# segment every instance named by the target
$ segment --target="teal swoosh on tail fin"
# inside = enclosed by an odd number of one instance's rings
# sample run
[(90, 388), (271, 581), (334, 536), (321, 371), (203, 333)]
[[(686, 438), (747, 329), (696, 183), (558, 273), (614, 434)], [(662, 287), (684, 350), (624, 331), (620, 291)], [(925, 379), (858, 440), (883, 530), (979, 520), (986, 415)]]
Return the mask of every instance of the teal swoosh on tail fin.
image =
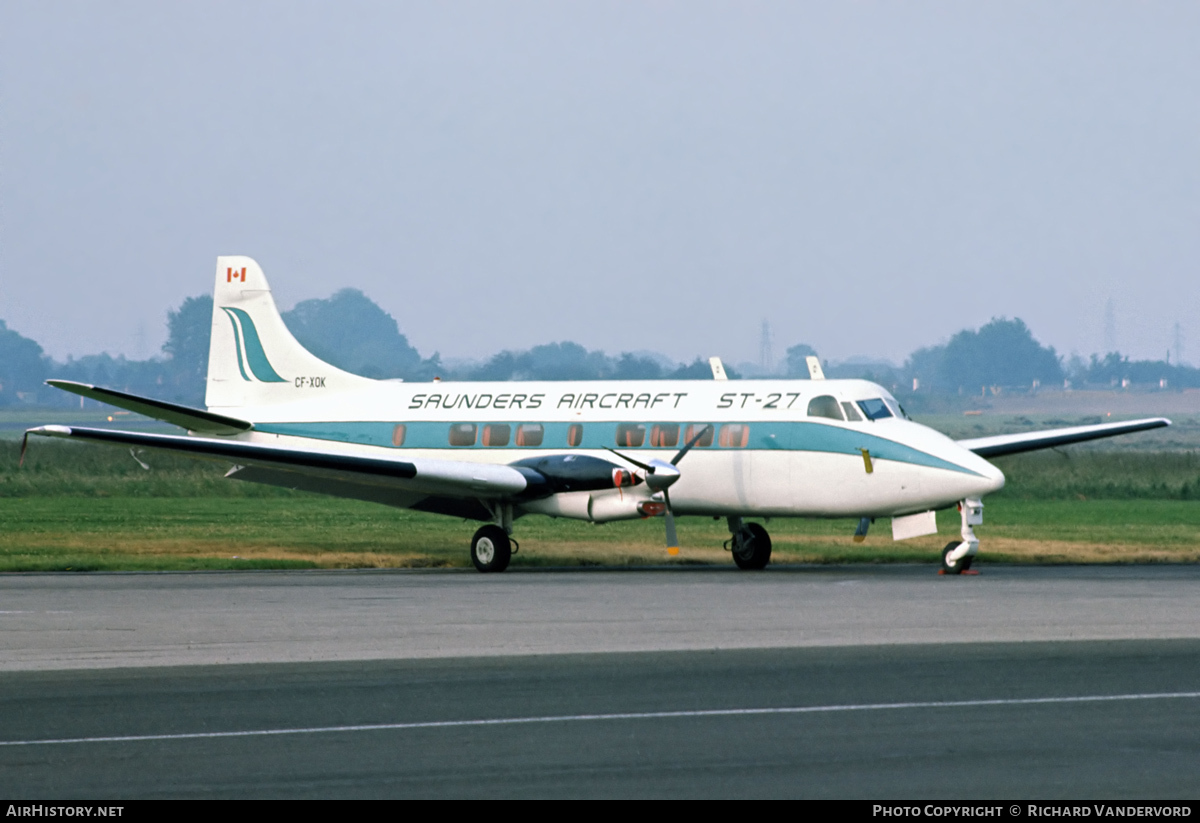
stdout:
[(239, 370), (244, 380), (250, 383), (250, 378), (247, 374), (243, 363), (241, 339), (241, 334), (237, 320), (229, 309), (222, 307), (229, 317), (235, 338), (235, 349), (237, 356)]
[[(256, 327), (248, 314), (243, 310), (235, 308), (221, 307), (229, 316), (233, 324), (238, 344), (238, 354), (239, 368), (244, 379), (249, 380), (242, 362), (241, 349), (241, 338), (244, 336), (246, 356), (250, 370), (260, 382), (288, 382), (278, 375), (269, 362), (257, 333)], [(238, 330), (240, 324), (241, 336)]]

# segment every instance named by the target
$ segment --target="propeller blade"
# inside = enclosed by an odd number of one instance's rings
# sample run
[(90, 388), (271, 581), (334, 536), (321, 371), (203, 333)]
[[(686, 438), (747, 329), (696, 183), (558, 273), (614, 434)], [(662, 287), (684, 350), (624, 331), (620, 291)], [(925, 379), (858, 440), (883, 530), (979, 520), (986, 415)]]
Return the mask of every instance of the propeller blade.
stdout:
[(28, 440), (28, 432), (26, 432), (22, 440), (22, 444), (20, 452), (20, 456), (18, 468), (23, 467), (26, 451)]
[(711, 423), (688, 443), (669, 464), (657, 459), (650, 464), (646, 464), (633, 459), (609, 447), (604, 448), (629, 463), (646, 471), (646, 483), (654, 491), (662, 491), (665, 506), (665, 523), (668, 554), (673, 556), (679, 554), (679, 546), (674, 517), (669, 498), (667, 488), (681, 476), (675, 464), (704, 436), (706, 431), (712, 429)]
[(665, 517), (667, 547), (669, 555), (677, 555), (679, 552), (679, 543), (676, 530), (674, 517), (667, 492), (664, 489), (663, 493), (666, 506)]
[(853, 540), (856, 543), (860, 543), (864, 542), (871, 524), (870, 518), (862, 517), (854, 533)]
[(609, 447), (605, 446), (604, 448), (621, 458), (627, 462), (640, 468), (650, 474), (654, 473), (653, 467), (633, 459)]
[(677, 465), (686, 454), (709, 432), (713, 430), (713, 424), (708, 424), (698, 433), (676, 454), (674, 458), (670, 461), (672, 465)]

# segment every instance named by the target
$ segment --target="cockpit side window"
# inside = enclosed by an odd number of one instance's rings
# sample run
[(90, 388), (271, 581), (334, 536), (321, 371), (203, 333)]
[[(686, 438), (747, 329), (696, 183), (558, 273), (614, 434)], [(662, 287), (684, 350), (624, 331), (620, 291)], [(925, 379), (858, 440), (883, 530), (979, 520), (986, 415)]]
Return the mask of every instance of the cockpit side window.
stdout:
[(845, 413), (847, 419), (851, 422), (860, 422), (864, 419), (862, 417), (853, 403), (848, 401), (843, 401), (841, 405)]
[(881, 398), (875, 398), (871, 399), (858, 401), (857, 404), (867, 418), (873, 421), (894, 416), (891, 411)]
[(884, 398), (884, 402), (896, 417), (903, 419), (909, 419), (907, 414), (899, 403), (893, 399), (889, 398)]
[(809, 402), (807, 413), (809, 417), (823, 417), (840, 421), (844, 420), (842, 412), (837, 400), (834, 397), (827, 395), (815, 397)]

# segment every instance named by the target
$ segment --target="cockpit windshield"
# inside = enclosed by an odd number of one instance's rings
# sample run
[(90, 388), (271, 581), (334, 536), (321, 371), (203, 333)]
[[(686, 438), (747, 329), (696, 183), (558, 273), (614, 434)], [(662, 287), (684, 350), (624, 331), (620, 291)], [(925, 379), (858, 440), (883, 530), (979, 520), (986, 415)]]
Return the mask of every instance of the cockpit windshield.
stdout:
[(862, 411), (866, 418), (873, 421), (894, 416), (892, 412), (882, 398), (875, 398), (871, 399), (857, 401), (857, 405)]

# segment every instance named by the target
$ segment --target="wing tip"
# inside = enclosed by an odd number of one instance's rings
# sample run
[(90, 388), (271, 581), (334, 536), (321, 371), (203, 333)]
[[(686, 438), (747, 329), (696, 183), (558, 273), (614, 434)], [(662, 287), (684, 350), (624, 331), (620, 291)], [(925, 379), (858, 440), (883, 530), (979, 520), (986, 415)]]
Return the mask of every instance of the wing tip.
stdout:
[(46, 425), (32, 428), (26, 430), (25, 435), (27, 436), (30, 434), (50, 436), (69, 436), (73, 433), (71, 427), (60, 425)]

